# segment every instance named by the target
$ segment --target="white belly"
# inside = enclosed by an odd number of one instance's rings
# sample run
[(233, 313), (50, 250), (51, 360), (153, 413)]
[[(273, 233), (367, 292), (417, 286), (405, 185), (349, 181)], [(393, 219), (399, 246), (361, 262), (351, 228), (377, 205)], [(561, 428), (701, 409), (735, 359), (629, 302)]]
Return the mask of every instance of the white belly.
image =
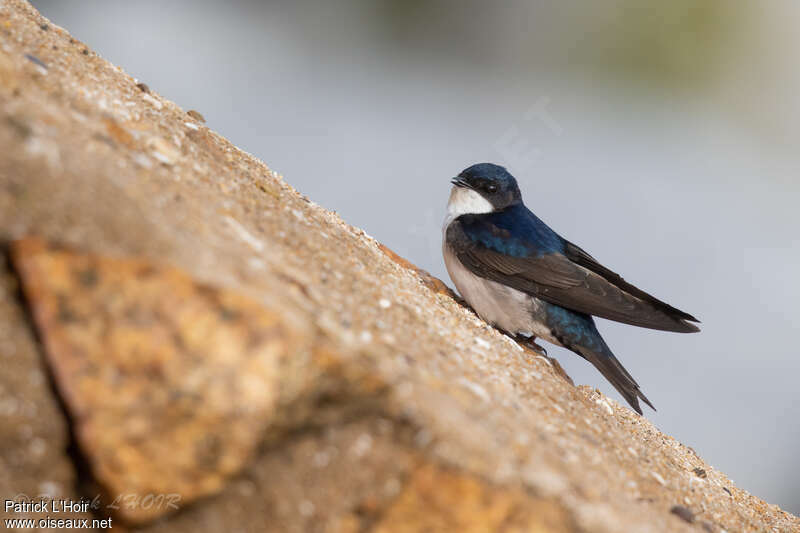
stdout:
[(477, 276), (464, 267), (451, 251), (445, 241), (442, 248), (446, 267), (453, 282), (461, 295), (484, 321), (513, 335), (532, 336), (546, 340), (557, 345), (561, 344), (552, 337), (549, 329), (536, 318), (542, 316), (544, 311), (538, 299), (510, 287)]

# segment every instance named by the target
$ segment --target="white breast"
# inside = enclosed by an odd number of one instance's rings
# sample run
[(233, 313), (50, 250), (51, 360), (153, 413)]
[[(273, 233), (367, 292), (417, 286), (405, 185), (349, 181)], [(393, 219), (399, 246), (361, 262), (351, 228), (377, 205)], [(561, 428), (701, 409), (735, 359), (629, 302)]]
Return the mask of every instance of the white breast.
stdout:
[(451, 279), (461, 295), (483, 320), (513, 335), (532, 336), (544, 339), (556, 345), (561, 345), (551, 334), (549, 328), (540, 322), (543, 312), (538, 299), (505, 285), (479, 277), (464, 267), (444, 241), (443, 250), (445, 264)]
[(538, 299), (505, 285), (479, 277), (464, 267), (446, 243), (446, 229), (452, 221), (464, 214), (484, 214), (493, 212), (493, 206), (477, 192), (461, 187), (452, 188), (447, 208), (447, 214), (443, 227), (443, 257), (450, 277), (461, 295), (483, 320), (513, 335), (533, 336), (544, 339), (555, 344), (561, 344), (552, 337), (548, 328), (540, 322), (544, 312)]

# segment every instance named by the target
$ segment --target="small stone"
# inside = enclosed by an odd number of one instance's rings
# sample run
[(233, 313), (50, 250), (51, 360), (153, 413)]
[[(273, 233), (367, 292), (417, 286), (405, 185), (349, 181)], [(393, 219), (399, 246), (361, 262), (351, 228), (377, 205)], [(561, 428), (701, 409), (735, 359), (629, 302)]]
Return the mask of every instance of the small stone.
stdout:
[(467, 388), (484, 401), (489, 402), (491, 399), (491, 397), (485, 389), (481, 386), (476, 383), (470, 381), (463, 377), (458, 380), (458, 382)]
[(596, 400), (595, 399), (595, 403), (603, 408), (607, 414), (612, 415), (614, 413), (613, 409), (606, 399), (602, 397), (601, 397)]
[(41, 24), (40, 27), (40, 29), (44, 31), (48, 31), (49, 29), (49, 25), (47, 24)]
[(194, 119), (202, 123), (205, 123), (205, 119), (202, 114), (195, 110), (191, 110), (187, 111), (187, 115), (188, 115)]
[(694, 523), (694, 514), (691, 510), (686, 507), (682, 505), (674, 505), (669, 511), (688, 523)]
[(136, 83), (136, 87), (139, 88), (142, 92), (146, 93), (150, 93), (150, 89), (148, 85), (142, 82), (138, 82), (140, 83)]
[(475, 343), (482, 347), (487, 349), (491, 347), (490, 343), (479, 337), (474, 338), (475, 342)]
[(146, 155), (139, 153), (132, 155), (133, 162), (137, 165), (147, 169), (152, 168), (152, 163)]
[(658, 473), (653, 471), (652, 473), (651, 471), (651, 476), (660, 484), (663, 486), (666, 486), (666, 482), (664, 478)]
[(148, 143), (148, 145), (152, 150), (151, 155), (163, 164), (172, 165), (177, 161), (180, 156), (180, 151), (167, 141), (158, 137), (152, 137)]
[(158, 110), (162, 110), (163, 104), (158, 100), (147, 93), (146, 92), (142, 98), (149, 103)]
[(38, 66), (46, 70), (48, 68), (47, 66), (42, 60), (35, 56), (31, 54), (25, 54), (25, 57), (32, 62)]
[(702, 468), (698, 467), (693, 469), (693, 471), (697, 476), (698, 477), (702, 479), (706, 479), (707, 478), (707, 474), (705, 470)]

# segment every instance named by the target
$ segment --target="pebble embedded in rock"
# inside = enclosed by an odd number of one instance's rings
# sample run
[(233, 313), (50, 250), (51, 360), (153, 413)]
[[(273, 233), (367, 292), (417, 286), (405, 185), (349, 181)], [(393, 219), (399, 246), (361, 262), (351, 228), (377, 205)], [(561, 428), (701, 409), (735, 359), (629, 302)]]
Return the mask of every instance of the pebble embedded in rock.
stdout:
[(204, 117), (202, 114), (195, 110), (190, 110), (186, 112), (189, 116), (198, 121), (202, 123), (206, 122)]
[(148, 93), (144, 93), (142, 97), (142, 99), (146, 101), (151, 104), (155, 108), (158, 110), (162, 109), (163, 105), (160, 101), (152, 96)]
[(179, 150), (167, 141), (159, 137), (153, 137), (148, 141), (148, 145), (151, 150), (151, 155), (165, 165), (174, 165), (181, 155)]
[(31, 54), (25, 54), (25, 57), (32, 62), (38, 66), (44, 68), (42, 69), (47, 69), (48, 67), (47, 66), (42, 60), (35, 56)]
[(677, 516), (688, 523), (694, 523), (694, 514), (691, 510), (686, 507), (682, 505), (674, 505), (670, 510), (671, 513)]

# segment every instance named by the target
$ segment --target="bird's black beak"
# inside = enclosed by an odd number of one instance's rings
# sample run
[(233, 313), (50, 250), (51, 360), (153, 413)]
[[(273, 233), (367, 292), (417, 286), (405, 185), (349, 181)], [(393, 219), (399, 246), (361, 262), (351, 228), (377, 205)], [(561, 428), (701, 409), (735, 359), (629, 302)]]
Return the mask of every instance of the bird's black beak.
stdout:
[(456, 186), (461, 187), (468, 188), (472, 188), (469, 184), (464, 178), (460, 177), (455, 177), (451, 179), (451, 183)]

